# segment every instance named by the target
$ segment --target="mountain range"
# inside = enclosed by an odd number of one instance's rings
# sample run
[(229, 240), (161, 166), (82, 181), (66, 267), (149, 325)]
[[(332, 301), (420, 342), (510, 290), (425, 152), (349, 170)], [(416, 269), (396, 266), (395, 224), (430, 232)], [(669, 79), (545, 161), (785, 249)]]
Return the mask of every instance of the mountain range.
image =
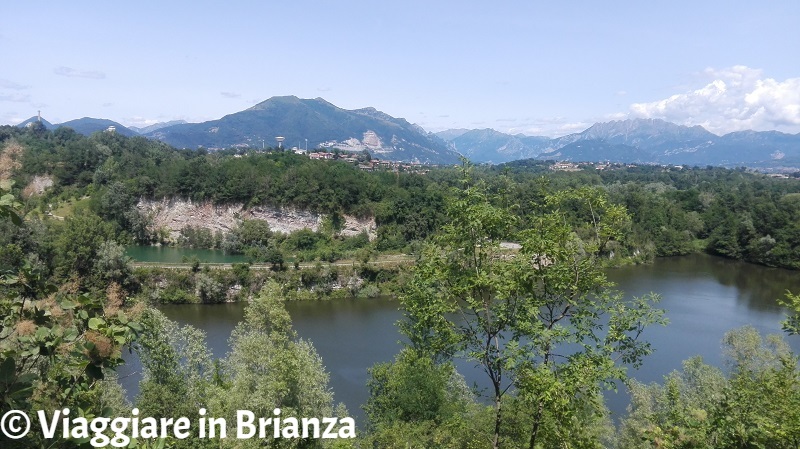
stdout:
[[(120, 124), (107, 120), (84, 118), (55, 125), (42, 121), (50, 129), (68, 126), (83, 134), (106, 130), (111, 125), (115, 126), (117, 132), (124, 135), (139, 135), (163, 141), (175, 147), (196, 149), (201, 147), (212, 149), (253, 147), (257, 148), (277, 146), (276, 136), (284, 137), (282, 146), (313, 149), (322, 148), (356, 151), (366, 150), (378, 158), (400, 161), (439, 164), (457, 164), (461, 157), (444, 140), (401, 118), (396, 118), (370, 107), (353, 110), (342, 109), (320, 98), (304, 100), (294, 96), (284, 96), (271, 98), (243, 111), (237, 112), (218, 119), (200, 123), (170, 122), (143, 128), (127, 128)], [(39, 118), (33, 117), (18, 125), (23, 126)]]
[(132, 126), (127, 128), (129, 129), (143, 135), (157, 130), (163, 128), (174, 125), (183, 124), (188, 123), (184, 120), (173, 120), (166, 122), (161, 122), (150, 125), (143, 127), (136, 127)]
[(694, 165), (748, 166), (758, 168), (800, 168), (800, 134), (788, 134), (775, 131), (758, 132), (754, 131), (735, 132), (719, 136), (708, 131), (701, 126), (683, 126), (657, 119), (628, 119), (594, 124), (584, 131), (556, 138), (534, 137), (505, 134), (490, 129), (476, 130), (449, 130), (437, 133), (455, 149), (475, 162), (499, 163), (528, 158), (581, 162), (595, 162), (604, 161), (615, 162)]
[[(699, 126), (683, 126), (657, 119), (634, 119), (597, 123), (581, 132), (555, 138), (504, 133), (491, 129), (452, 129), (433, 134), (401, 118), (396, 118), (370, 107), (352, 110), (342, 109), (320, 98), (303, 100), (292, 95), (271, 98), (243, 111), (202, 123), (168, 122), (141, 128), (129, 128), (110, 120), (87, 117), (53, 125), (42, 118), (42, 123), (49, 129), (68, 126), (85, 135), (115, 127), (117, 132), (127, 136), (142, 135), (148, 138), (160, 140), (179, 148), (224, 148), (277, 146), (276, 136), (284, 137), (283, 146), (303, 149), (336, 148), (351, 151), (368, 151), (374, 156), (384, 159), (423, 163), (456, 164), (462, 155), (477, 163), (500, 163), (531, 158), (580, 162), (614, 162), (695, 165), (747, 166), (757, 168), (783, 169), (800, 168), (800, 134), (788, 134), (775, 131), (741, 131), (718, 136)], [(18, 125), (23, 126), (39, 118), (33, 117)]]
[(53, 124), (42, 118), (35, 116), (24, 121), (17, 125), (19, 127), (24, 127), (37, 121), (41, 121), (47, 130), (54, 130), (58, 128), (65, 127), (71, 128), (80, 134), (89, 135), (95, 132), (107, 130), (110, 126), (114, 126), (117, 133), (130, 137), (139, 135), (138, 131), (126, 127), (117, 122), (106, 119), (100, 119), (88, 117), (80, 118), (57, 124)]

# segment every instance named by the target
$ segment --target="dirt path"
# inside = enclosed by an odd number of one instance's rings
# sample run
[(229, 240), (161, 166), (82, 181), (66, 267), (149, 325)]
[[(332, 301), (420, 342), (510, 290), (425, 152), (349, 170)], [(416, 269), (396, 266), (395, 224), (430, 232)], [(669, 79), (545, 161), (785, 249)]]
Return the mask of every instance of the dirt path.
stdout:
[[(416, 257), (409, 255), (387, 255), (381, 256), (376, 260), (370, 260), (367, 265), (374, 266), (392, 266), (413, 264)], [(191, 269), (193, 263), (170, 263), (148, 262), (133, 262), (132, 264), (135, 268), (144, 267), (151, 267), (169, 269)], [(322, 262), (322, 266), (355, 266), (361, 263), (354, 260), (343, 260), (332, 263)], [(207, 266), (212, 269), (231, 269), (233, 264), (229, 263), (201, 263), (200, 266)], [(252, 264), (249, 266), (251, 270), (267, 270), (271, 269), (271, 264)], [(300, 269), (305, 269), (317, 267), (317, 262), (306, 262), (298, 264)], [(292, 265), (287, 265), (287, 267), (292, 267)]]

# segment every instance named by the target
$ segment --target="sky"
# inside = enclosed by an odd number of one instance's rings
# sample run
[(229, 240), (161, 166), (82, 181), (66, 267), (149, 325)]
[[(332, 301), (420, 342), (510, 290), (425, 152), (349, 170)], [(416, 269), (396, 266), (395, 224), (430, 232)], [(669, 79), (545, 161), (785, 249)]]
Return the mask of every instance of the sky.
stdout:
[(16, 124), (40, 112), (52, 124), (82, 117), (108, 118), (127, 126), (144, 126), (169, 120), (206, 121), (246, 109), (273, 96), (320, 97), (346, 110), (370, 106), (434, 132), (452, 128), (492, 128), (498, 131), (555, 137), (581, 131), (596, 122), (634, 118), (658, 118), (686, 125), (701, 125), (718, 134), (747, 129), (800, 133), (800, 4), (797, 0), (751, 1), (498, 1), (266, 1), (151, 1), (119, 2), (42, 0), (38, 2), (5, 1), (0, 6), (0, 124)]

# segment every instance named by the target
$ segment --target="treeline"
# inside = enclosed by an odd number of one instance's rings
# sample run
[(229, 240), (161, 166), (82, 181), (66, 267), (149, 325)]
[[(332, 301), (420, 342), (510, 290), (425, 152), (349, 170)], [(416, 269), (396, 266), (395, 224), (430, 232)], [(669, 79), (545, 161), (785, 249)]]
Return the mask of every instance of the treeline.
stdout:
[[(458, 169), (435, 169), (423, 175), (383, 171), (365, 172), (345, 163), (311, 160), (303, 156), (275, 151), (231, 150), (216, 152), (176, 150), (160, 142), (101, 132), (87, 138), (63, 127), (51, 132), (40, 128), (0, 127), (0, 146), (8, 148), (13, 144), (21, 148), (12, 174), (17, 183), (14, 192), (19, 196), (35, 175), (50, 174), (56, 184), (41, 195), (24, 194), (26, 210), (43, 213), (70, 199), (86, 198), (90, 211), (113, 225), (119, 242), (146, 244), (165, 240), (134, 207), (141, 198), (181, 197), (201, 201), (297, 207), (323, 213), (332, 219), (333, 231), (288, 238), (271, 236), (272, 243), (251, 248), (201, 228), (187, 228), (175, 244), (249, 252), (259, 260), (331, 260), (342, 257), (355, 257), (355, 250), (415, 252), (421, 243), (445, 223), (443, 212), (450, 188), (459, 185)], [(680, 255), (700, 251), (771, 266), (800, 269), (800, 182), (796, 179), (776, 179), (738, 169), (645, 166), (602, 170), (590, 168), (577, 172), (552, 172), (546, 162), (522, 161), (491, 167), (477, 167), (473, 174), (507, 201), (519, 204), (522, 212), (547, 194), (572, 187), (593, 186), (604, 188), (612, 202), (625, 206), (632, 217), (626, 236), (609, 249), (612, 263), (646, 262), (654, 257)], [(378, 238), (366, 245), (336, 237), (335, 221), (345, 214), (376, 218)]]
[[(111, 133), (97, 133), (87, 138), (65, 127), (50, 131), (35, 127), (27, 129), (0, 126), (0, 148), (15, 148), (15, 167), (11, 171), (16, 183), (14, 193), (25, 198), (25, 209), (45, 214), (55, 205), (89, 196), (89, 211), (114, 224), (122, 242), (145, 244), (159, 241), (160, 237), (135, 207), (140, 198), (180, 197), (200, 201), (301, 208), (335, 217), (347, 214), (362, 217), (374, 217), (379, 227), (375, 247), (382, 251), (401, 250), (411, 241), (423, 239), (437, 228), (440, 223), (444, 192), (437, 184), (415, 175), (387, 172), (365, 173), (346, 163), (312, 160), (306, 157), (278, 151), (223, 151), (215, 153), (174, 149), (159, 142), (138, 137), (130, 138)], [(36, 175), (51, 175), (55, 184), (42, 195), (22, 194), (24, 189)], [(207, 235), (191, 235), (192, 230), (187, 230), (185, 244), (215, 245)]]
[[(798, 358), (777, 336), (765, 339), (749, 328), (728, 333), (724, 342), (729, 367), (725, 372), (693, 359), (661, 384), (641, 385), (626, 378), (626, 367), (644, 364), (652, 350), (646, 340), (649, 326), (665, 324), (655, 296), (627, 300), (612, 289), (603, 267), (630, 230), (631, 216), (602, 188), (585, 186), (546, 193), (537, 201), (524, 205), (510, 200), (506, 189), (467, 177), (450, 191), (445, 206), (446, 225), (424, 243), (399, 297), (406, 318), (399, 325), (407, 343), (393, 361), (374, 365), (368, 378), (367, 422), (356, 430), (343, 406), (336, 404), (323, 363), (312, 344), (297, 337), (284, 304), (302, 284), (317, 285), (335, 280), (329, 271), (299, 270), (297, 278), (258, 279), (243, 265), (222, 275), (257, 290), (231, 337), (229, 354), (215, 361), (200, 330), (174, 323), (146, 304), (146, 297), (126, 295), (124, 272), (101, 255), (115, 252), (110, 225), (90, 215), (65, 221), (56, 253), (70, 274), (55, 285), (27, 268), (0, 276), (4, 286), (0, 294), (0, 413), (71, 408), (76, 418), (127, 417), (138, 407), (140, 417), (185, 418), (196, 424), (202, 415), (226, 418), (228, 439), (203, 439), (194, 435), (185, 439), (143, 437), (120, 445), (135, 448), (491, 448), (741, 448), (746, 447), (796, 448), (800, 439), (800, 373)], [(336, 434), (353, 438), (334, 440), (307, 438), (285, 420), (280, 438), (235, 439), (236, 412), (245, 409), (260, 417), (273, 417), (279, 407), (283, 417), (342, 417)], [(193, 287), (212, 297), (223, 294), (220, 278), (203, 269), (166, 279), (161, 272), (150, 273), (145, 290), (153, 294), (184, 292)], [(90, 447), (95, 431), (47, 441), (37, 420), (29, 435), (16, 441), (0, 435), (2, 447)], [(139, 353), (144, 374), (137, 397), (128, 402), (114, 374), (127, 347)], [(633, 396), (630, 411), (615, 428), (601, 393), (627, 381)], [(470, 388), (456, 369), (457, 360), (480, 366), (489, 386), (484, 392)], [(13, 196), (1, 195), (0, 223), (25, 232)], [(789, 334), (799, 333), (800, 296), (787, 297), (796, 313), (783, 324)], [(88, 254), (80, 242), (103, 241)]]
[(541, 164), (523, 161), (485, 169), (489, 177), (505, 174), (514, 180), (516, 201), (535, 201), (534, 192), (589, 185), (601, 187), (608, 192), (610, 200), (627, 208), (632, 220), (624, 245), (633, 249), (637, 259), (688, 254), (699, 251), (760, 264), (796, 269), (800, 269), (800, 179), (773, 178), (741, 169), (733, 170), (713, 167), (691, 168), (648, 166), (600, 171), (590, 167), (584, 171), (548, 173)]

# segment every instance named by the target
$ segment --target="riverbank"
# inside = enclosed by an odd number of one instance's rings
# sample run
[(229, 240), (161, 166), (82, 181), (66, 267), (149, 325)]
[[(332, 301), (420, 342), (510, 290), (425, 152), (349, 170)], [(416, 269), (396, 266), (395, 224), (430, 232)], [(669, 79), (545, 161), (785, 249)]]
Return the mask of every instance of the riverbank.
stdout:
[[(656, 259), (654, 263), (608, 270), (609, 277), (627, 297), (639, 296), (652, 291), (662, 296), (660, 307), (665, 309), (670, 322), (667, 326), (647, 328), (644, 338), (653, 344), (654, 354), (646, 359), (641, 370), (629, 370), (630, 376), (642, 382), (662, 382), (664, 375), (681, 367), (683, 361), (699, 354), (705, 362), (717, 366), (724, 366), (720, 343), (725, 332), (749, 324), (763, 333), (781, 334), (780, 323), (786, 311), (775, 302), (787, 290), (800, 291), (800, 279), (795, 272), (777, 268), (768, 268), (708, 255), (700, 254)], [(343, 401), (362, 424), (364, 414), (359, 410), (368, 396), (367, 369), (376, 363), (391, 361), (399, 350), (401, 337), (394, 323), (403, 318), (398, 303), (390, 298), (379, 296), (368, 301), (347, 299), (312, 303), (293, 301), (285, 304), (299, 337), (313, 343), (331, 377), (331, 386), (338, 401)], [(204, 331), (213, 356), (220, 358), (227, 354), (230, 333), (243, 316), (245, 303), (211, 305), (167, 305), (159, 307), (167, 316), (181, 324), (190, 324)], [(624, 415), (630, 398), (623, 388), (619, 393), (606, 393), (608, 405), (616, 417)], [(484, 375), (471, 363), (459, 362), (458, 369), (467, 379), (467, 384), (484, 387)], [(128, 374), (139, 370), (131, 359), (120, 374), (131, 398), (135, 395), (137, 378)], [(790, 343), (795, 352), (800, 352), (800, 338), (789, 338)]]
[[(404, 254), (382, 254), (365, 261), (349, 259), (332, 262), (294, 262), (280, 268), (271, 264), (254, 264), (238, 262), (243, 256), (225, 254), (221, 251), (170, 247), (156, 247), (152, 250), (141, 250), (148, 247), (134, 247), (136, 251), (131, 254), (148, 260), (133, 260), (134, 275), (142, 288), (140, 295), (152, 304), (180, 304), (221, 303), (247, 301), (261, 289), (267, 279), (274, 278), (283, 286), (288, 297), (292, 300), (326, 300), (346, 298), (373, 298), (379, 296), (393, 296), (398, 293), (410, 270), (403, 269), (415, 264), (416, 256)], [(610, 272), (628, 269), (632, 267), (657, 265), (660, 260), (689, 257), (707, 257), (734, 264), (795, 272), (789, 269), (764, 265), (705, 253), (698, 246), (696, 251), (690, 254), (641, 260), (629, 258), (611, 258), (606, 265)], [(194, 256), (192, 261), (187, 261), (187, 256)], [(778, 292), (781, 298), (784, 292)]]
[(408, 256), (392, 256), (364, 262), (351, 261), (303, 263), (296, 264), (291, 267), (277, 270), (270, 265), (230, 264), (187, 264), (135, 263), (133, 274), (140, 288), (137, 296), (151, 304), (212, 304), (248, 301), (259, 292), (268, 279), (274, 279), (283, 287), (285, 296), (291, 300), (326, 300), (346, 298), (374, 298), (380, 296), (395, 296), (405, 281), (405, 277), (409, 271), (403, 269), (414, 261)]

